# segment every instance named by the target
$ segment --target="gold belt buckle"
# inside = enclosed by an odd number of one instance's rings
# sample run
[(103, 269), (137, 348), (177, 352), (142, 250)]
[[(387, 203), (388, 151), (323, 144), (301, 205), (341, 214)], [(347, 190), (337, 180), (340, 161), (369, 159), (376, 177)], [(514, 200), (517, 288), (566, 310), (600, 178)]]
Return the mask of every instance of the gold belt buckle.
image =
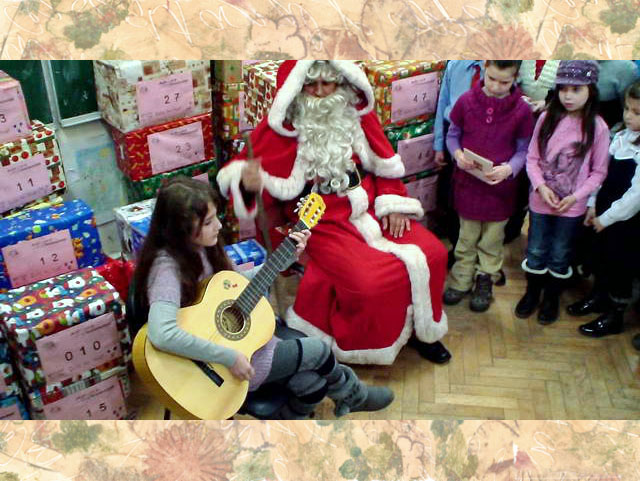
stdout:
[(359, 170), (356, 166), (355, 173), (357, 175), (358, 181), (356, 185), (350, 186), (345, 190), (349, 191), (352, 190), (360, 186), (362, 181)]

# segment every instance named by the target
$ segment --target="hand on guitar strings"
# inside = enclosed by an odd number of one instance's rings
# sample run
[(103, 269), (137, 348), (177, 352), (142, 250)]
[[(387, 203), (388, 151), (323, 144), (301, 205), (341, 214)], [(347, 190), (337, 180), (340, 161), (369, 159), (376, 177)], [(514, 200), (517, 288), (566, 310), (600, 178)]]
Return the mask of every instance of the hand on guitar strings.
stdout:
[(236, 360), (229, 370), (233, 376), (241, 380), (245, 380), (249, 381), (253, 377), (255, 373), (254, 369), (245, 355), (240, 352), (237, 352)]
[(311, 234), (310, 230), (306, 229), (298, 232), (293, 232), (289, 229), (289, 237), (294, 240), (297, 244), (296, 245), (296, 255), (299, 256), (303, 252), (306, 247), (306, 245)]

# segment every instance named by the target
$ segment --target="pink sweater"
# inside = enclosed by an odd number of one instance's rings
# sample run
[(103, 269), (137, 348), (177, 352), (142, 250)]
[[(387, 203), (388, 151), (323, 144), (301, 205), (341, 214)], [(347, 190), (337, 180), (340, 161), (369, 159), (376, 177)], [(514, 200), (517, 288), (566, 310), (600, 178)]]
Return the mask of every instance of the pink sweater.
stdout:
[(530, 209), (535, 213), (553, 215), (559, 215), (556, 211), (546, 204), (537, 191), (538, 187), (545, 183), (545, 172), (548, 177), (553, 171), (553, 177), (570, 175), (566, 184), (578, 201), (568, 211), (560, 215), (566, 217), (577, 217), (583, 215), (586, 211), (587, 201), (591, 193), (595, 191), (606, 178), (609, 160), (608, 150), (609, 144), (609, 130), (605, 122), (600, 116), (596, 116), (596, 125), (593, 145), (583, 160), (572, 156), (574, 143), (582, 140), (581, 118), (568, 115), (561, 119), (548, 142), (544, 159), (540, 158), (538, 135), (547, 112), (538, 119), (528, 151), (526, 165), (527, 172), (532, 184), (529, 200)]

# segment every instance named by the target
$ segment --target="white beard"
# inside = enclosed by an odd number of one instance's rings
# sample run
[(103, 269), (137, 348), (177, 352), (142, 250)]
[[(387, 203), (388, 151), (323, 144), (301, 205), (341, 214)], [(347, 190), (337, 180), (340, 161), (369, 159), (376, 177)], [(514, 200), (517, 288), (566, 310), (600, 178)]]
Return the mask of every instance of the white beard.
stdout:
[(315, 181), (321, 193), (344, 192), (349, 185), (348, 173), (356, 170), (352, 158), (354, 147), (363, 142), (358, 113), (354, 106), (358, 99), (357, 95), (352, 90), (339, 86), (333, 94), (324, 98), (319, 98), (300, 93), (292, 105), (292, 123), (298, 132), (298, 141), (297, 154), (304, 163), (304, 176), (307, 181)]

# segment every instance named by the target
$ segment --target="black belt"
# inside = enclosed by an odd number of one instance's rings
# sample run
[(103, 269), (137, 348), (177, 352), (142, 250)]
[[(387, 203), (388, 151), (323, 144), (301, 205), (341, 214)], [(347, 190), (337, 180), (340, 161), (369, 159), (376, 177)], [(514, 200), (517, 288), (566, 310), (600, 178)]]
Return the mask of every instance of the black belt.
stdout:
[(349, 183), (347, 189), (347, 190), (351, 190), (359, 186), (368, 173), (364, 170), (360, 164), (356, 164), (356, 168), (353, 172), (348, 172), (349, 179)]

